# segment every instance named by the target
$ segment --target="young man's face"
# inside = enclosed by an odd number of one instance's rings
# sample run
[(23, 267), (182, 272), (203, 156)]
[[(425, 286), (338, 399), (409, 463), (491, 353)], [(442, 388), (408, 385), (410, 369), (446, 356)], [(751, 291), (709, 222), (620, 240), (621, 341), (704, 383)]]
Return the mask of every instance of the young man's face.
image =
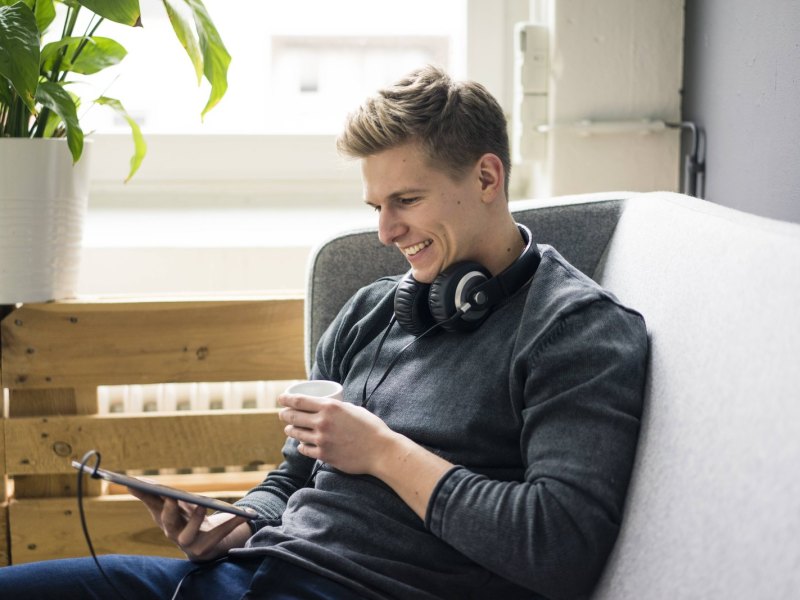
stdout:
[(481, 187), (478, 168), (472, 169), (460, 181), (455, 181), (447, 174), (428, 165), (423, 153), (416, 144), (405, 144), (365, 158), (361, 163), (366, 203), (379, 211), (379, 238), (383, 244), (396, 246), (404, 255), (410, 264), (414, 278), (421, 283), (431, 283), (441, 271), (453, 263), (465, 260), (480, 261), (485, 250), (486, 224), (482, 217)]

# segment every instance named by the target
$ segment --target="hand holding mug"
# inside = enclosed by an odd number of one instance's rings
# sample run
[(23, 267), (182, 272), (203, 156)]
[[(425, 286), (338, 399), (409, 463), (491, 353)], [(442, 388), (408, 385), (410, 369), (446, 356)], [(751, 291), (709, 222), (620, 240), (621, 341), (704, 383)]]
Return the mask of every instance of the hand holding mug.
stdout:
[(278, 399), (278, 404), (284, 407), (280, 412), (280, 417), (286, 424), (285, 433), (299, 442), (298, 451), (305, 456), (323, 461), (342, 471), (353, 474), (370, 474), (381, 450), (386, 446), (382, 443), (393, 433), (379, 418), (363, 408), (343, 401), (341, 384), (330, 381), (307, 381), (290, 386)]

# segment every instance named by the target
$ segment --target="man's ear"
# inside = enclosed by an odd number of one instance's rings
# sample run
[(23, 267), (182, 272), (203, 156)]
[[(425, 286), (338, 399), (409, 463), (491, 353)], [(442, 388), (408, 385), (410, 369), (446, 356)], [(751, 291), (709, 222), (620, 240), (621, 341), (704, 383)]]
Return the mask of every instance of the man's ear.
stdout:
[(479, 170), (479, 177), (482, 193), (482, 201), (488, 203), (492, 202), (499, 196), (504, 195), (504, 168), (502, 162), (499, 157), (491, 153), (487, 153), (481, 157), (478, 164)]

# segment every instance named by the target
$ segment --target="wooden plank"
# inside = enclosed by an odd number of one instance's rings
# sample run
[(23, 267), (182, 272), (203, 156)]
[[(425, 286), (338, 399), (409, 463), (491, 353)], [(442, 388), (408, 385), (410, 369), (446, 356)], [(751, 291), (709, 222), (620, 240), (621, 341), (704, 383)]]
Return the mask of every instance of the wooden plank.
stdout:
[(9, 390), (9, 418), (47, 415), (96, 414), (98, 411), (96, 386), (77, 389), (72, 388)]
[[(65, 388), (37, 390), (10, 390), (9, 399), (9, 415), (12, 419), (19, 416), (93, 414), (97, 412), (97, 387), (76, 389)], [(76, 477), (68, 475), (41, 476), (37, 475), (20, 475), (14, 479), (16, 498), (24, 498), (62, 496), (70, 496), (75, 494)], [(95, 496), (100, 494), (100, 482), (93, 480), (86, 482), (84, 494), (88, 496)], [(60, 449), (54, 445), (54, 450)]]
[(6, 456), (8, 474), (19, 475), (71, 473), (70, 460), (79, 459), (87, 450), (95, 449), (102, 454), (102, 466), (111, 469), (132, 469), (239, 466), (279, 462), (285, 438), (283, 431), (284, 425), (278, 418), (276, 409), (258, 410), (159, 413), (139, 415), (73, 416), (9, 419), (6, 423)]
[[(85, 556), (89, 554), (87, 545), (81, 529), (76, 498), (50, 498), (40, 499), (12, 500), (9, 507), (10, 545), (14, 564), (18, 564), (49, 559)], [(143, 505), (131, 496), (112, 496), (108, 497), (87, 498), (84, 502), (88, 529), (97, 554), (120, 553), (183, 557), (182, 553), (157, 528)]]
[[(61, 474), (44, 476), (36, 475), (19, 475), (14, 478), (14, 498), (35, 498), (75, 496), (77, 489), (76, 475)], [(84, 480), (83, 491), (84, 496), (99, 496), (102, 489), (100, 480)]]
[[(48, 498), (40, 499), (12, 500), (9, 506), (10, 546), (14, 564), (44, 560), (88, 555), (88, 549), (80, 525), (76, 498)], [(183, 554), (171, 543), (155, 525), (142, 503), (129, 495), (86, 498), (84, 504), (88, 529), (97, 554), (120, 553), (177, 557), (184, 558)], [(246, 490), (203, 492), (209, 496), (233, 502), (242, 497)]]
[(84, 302), (23, 305), (3, 320), (0, 326), (3, 346), (2, 361), (3, 386), (16, 389), (55, 388), (79, 388), (99, 385), (209, 381), (237, 381), (299, 379), (306, 378), (303, 354), (303, 299), (296, 297), (275, 299), (154, 302)]
[[(5, 344), (5, 340), (3, 338), (3, 329), (2, 324), (8, 316), (16, 310), (16, 305), (8, 305), (0, 304), (0, 391), (3, 388), (2, 381), (4, 381), (2, 372), (3, 368), (3, 364), (2, 357)], [(0, 413), (3, 411), (0, 408)], [(0, 414), (0, 417), (5, 415)]]
[(4, 502), (0, 504), (0, 567), (7, 566), (10, 562), (10, 542), (8, 522), (8, 502)]
[[(2, 416), (2, 411), (0, 408), (0, 504), (4, 503), (7, 499), (7, 481), (6, 470), (5, 447), (5, 425), (6, 419)], [(2, 388), (0, 388), (0, 398), (2, 398)]]

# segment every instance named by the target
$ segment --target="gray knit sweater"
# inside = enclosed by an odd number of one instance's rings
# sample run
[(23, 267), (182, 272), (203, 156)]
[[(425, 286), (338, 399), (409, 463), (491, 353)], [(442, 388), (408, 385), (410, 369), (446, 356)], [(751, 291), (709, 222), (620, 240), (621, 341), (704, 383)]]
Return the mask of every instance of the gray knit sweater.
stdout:
[[(646, 367), (647, 337), (643, 319), (565, 261), (554, 249), (541, 245), (542, 261), (533, 280), (499, 306), (478, 330), (468, 333), (443, 333), (423, 338), (406, 350), (367, 406), (389, 426), (456, 465), (441, 479), (432, 497), (424, 522), (387, 486), (373, 477), (348, 475), (326, 466), (319, 472), (312, 487), (301, 488), (314, 462), (298, 453), (293, 439), (284, 446), (285, 462), (237, 504), (255, 509), (261, 515), (245, 548), (232, 553), (274, 555), (341, 582), (369, 598), (432, 599), (579, 598), (591, 592), (617, 536), (637, 440)], [(373, 363), (380, 336), (391, 319), (396, 278), (384, 278), (359, 291), (341, 311), (319, 343), (312, 378), (341, 381), (346, 401), (361, 403), (364, 379)], [(413, 337), (394, 325), (379, 356), (367, 390), (373, 388), (394, 357)]]

